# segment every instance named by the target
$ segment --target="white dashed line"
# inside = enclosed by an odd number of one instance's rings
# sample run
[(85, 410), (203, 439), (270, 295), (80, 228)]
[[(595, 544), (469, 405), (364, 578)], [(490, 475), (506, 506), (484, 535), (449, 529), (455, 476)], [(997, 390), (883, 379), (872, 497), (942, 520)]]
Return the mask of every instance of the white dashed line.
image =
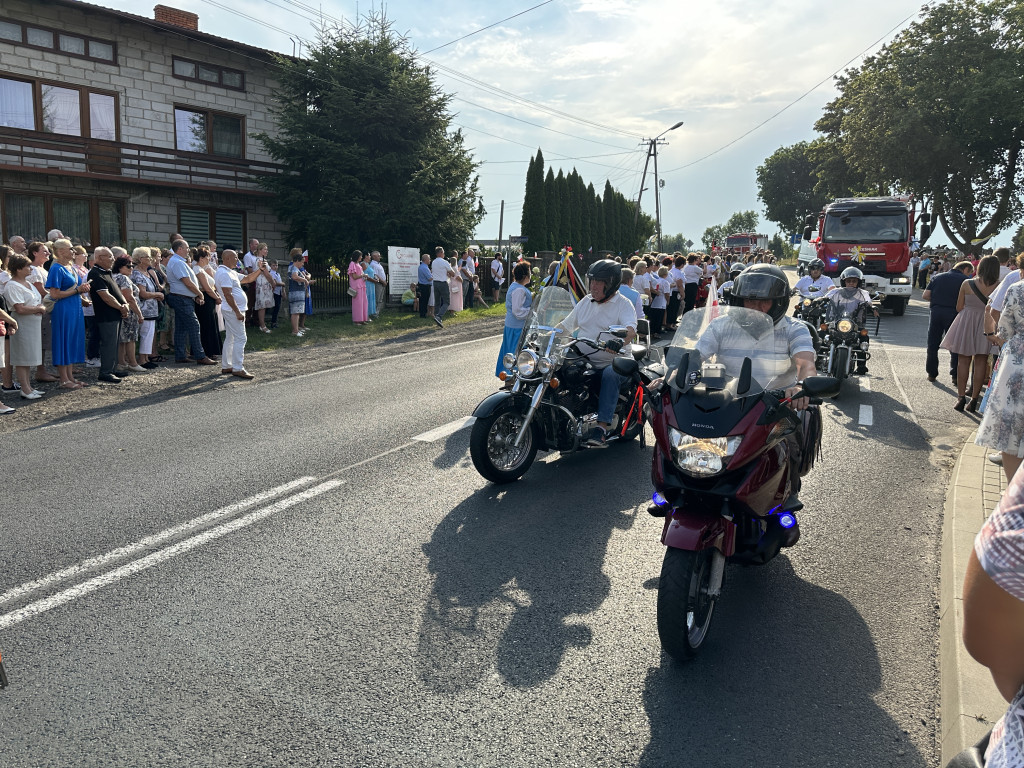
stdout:
[(859, 425), (862, 426), (869, 427), (873, 425), (873, 409), (871, 405), (859, 405)]
[(465, 418), (459, 419), (416, 436), (411, 440), (422, 442), (434, 442), (444, 438), (471, 425), (475, 422), (475, 417), (471, 416)]
[(867, 393), (871, 391), (871, 383), (870, 379), (864, 376), (859, 377), (860, 387), (861, 392)]

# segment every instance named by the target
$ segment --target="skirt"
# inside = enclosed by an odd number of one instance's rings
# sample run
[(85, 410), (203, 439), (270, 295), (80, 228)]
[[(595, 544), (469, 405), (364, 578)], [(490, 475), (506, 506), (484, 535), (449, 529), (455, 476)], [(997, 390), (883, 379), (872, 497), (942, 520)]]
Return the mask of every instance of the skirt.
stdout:
[(504, 367), (503, 358), (506, 353), (515, 353), (517, 349), (520, 337), (524, 328), (510, 328), (506, 326), (504, 330), (502, 345), (499, 351), (496, 368), (496, 377), (503, 371), (509, 374), (510, 370)]
[(10, 337), (11, 351), (9, 363), (14, 366), (36, 366), (41, 365), (43, 360), (41, 327), (42, 321), (40, 315), (16, 315), (15, 319), (18, 321), (18, 328), (15, 334)]

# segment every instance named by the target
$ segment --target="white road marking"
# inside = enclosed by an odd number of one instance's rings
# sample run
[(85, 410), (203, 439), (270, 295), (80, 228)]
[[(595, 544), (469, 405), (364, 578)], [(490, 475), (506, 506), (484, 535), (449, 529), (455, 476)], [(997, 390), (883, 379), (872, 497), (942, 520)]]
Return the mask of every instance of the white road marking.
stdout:
[[(913, 421), (914, 424), (921, 427), (909, 399), (900, 381), (890, 355), (886, 354), (886, 358), (893, 376), (893, 380), (907, 408), (909, 418)], [(885, 350), (885, 344), (879, 345)]]
[(434, 442), (444, 438), (471, 425), (476, 421), (475, 417), (471, 416), (455, 420), (447, 424), (413, 437), (412, 440), (422, 442)]
[(51, 596), (34, 602), (20, 609), (0, 616), (0, 630), (8, 628), (28, 619), (42, 614), (54, 608), (85, 596), (100, 589), (216, 539), (259, 521), (290, 507), (331, 490), (343, 484), (342, 480), (331, 480), (279, 501), (269, 506), (230, 521), (189, 538)]
[(859, 377), (860, 388), (861, 392), (871, 392), (871, 383), (870, 379), (865, 376)]
[(864, 426), (869, 427), (873, 425), (873, 408), (869, 405), (863, 404), (859, 406), (859, 417), (858, 421), (860, 426)]
[(181, 534), (223, 518), (230, 516), (299, 487), (308, 485), (316, 479), (311, 477), (302, 477), (223, 508), (219, 509), (144, 538), (136, 542), (95, 557), (87, 559), (69, 567), (11, 589), (0, 595), (0, 604), (19, 598), (29, 593), (83, 574), (88, 571), (136, 554)]

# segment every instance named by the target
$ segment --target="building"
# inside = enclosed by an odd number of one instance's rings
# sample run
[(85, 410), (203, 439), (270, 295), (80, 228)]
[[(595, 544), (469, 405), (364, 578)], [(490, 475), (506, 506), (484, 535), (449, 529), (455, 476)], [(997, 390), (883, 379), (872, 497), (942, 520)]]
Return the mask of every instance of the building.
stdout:
[(89, 245), (168, 245), (171, 233), (181, 233), (191, 244), (214, 238), (220, 246), (244, 247), (248, 236), (269, 243), (272, 255), (284, 257), (282, 229), (268, 204), (270, 198), (257, 181), (262, 174), (282, 172), (251, 134), (276, 131), (269, 107), (276, 90), (274, 56), (265, 50), (200, 32), (197, 15), (158, 5), (152, 19), (73, 0), (4, 0), (0, 8), (0, 228), (5, 242), (17, 234), (41, 240), (51, 228)]

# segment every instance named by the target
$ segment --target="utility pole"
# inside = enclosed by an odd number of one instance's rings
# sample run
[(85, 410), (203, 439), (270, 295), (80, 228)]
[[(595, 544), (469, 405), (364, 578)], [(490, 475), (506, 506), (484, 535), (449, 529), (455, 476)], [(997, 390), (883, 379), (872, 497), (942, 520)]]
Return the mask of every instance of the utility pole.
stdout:
[[(501, 200), (499, 222), (498, 245), (498, 251), (499, 257), (502, 252), (501, 245), (502, 244), (503, 230), (504, 200)], [(505, 262), (505, 266), (504, 270), (507, 278), (510, 274), (510, 255), (506, 253)]]
[(657, 146), (666, 145), (667, 141), (661, 139), (664, 134), (676, 129), (685, 124), (681, 121), (664, 131), (656, 137), (645, 141), (649, 145), (637, 201), (634, 223), (634, 228), (638, 222), (641, 200), (648, 165), (652, 157), (654, 161), (655, 193), (656, 203), (656, 228), (657, 246), (659, 253), (662, 249), (662, 235), (660, 205), (660, 189), (657, 160)]

